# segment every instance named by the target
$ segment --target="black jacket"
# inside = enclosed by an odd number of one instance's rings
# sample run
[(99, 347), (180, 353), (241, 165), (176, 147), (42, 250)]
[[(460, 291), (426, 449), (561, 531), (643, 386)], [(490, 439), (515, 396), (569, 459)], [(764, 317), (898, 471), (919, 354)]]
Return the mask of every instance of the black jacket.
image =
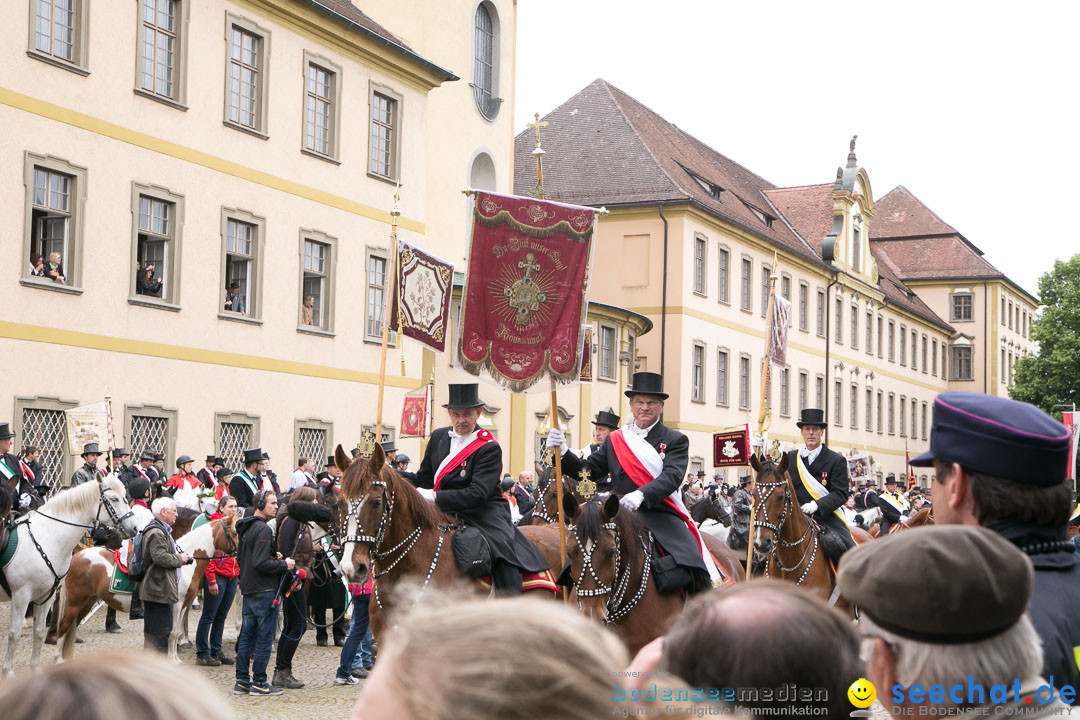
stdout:
[(884, 494), (876, 498), (877, 506), (881, 511), (881, 517), (879, 533), (879, 538), (887, 534), (893, 525), (900, 523), (901, 512), (885, 499)]
[[(36, 489), (33, 479), (23, 477), (21, 466), (19, 460), (15, 455), (8, 453), (0, 456), (7, 468), (13, 473), (13, 477), (4, 483), (10, 490), (12, 506), (12, 515), (16, 516), (27, 513), (30, 509), (35, 509), (41, 506), (43, 502)], [(28, 506), (23, 508), (22, 504), (25, 497), (30, 497)]]
[[(508, 502), (501, 496), (502, 452), (496, 441), (482, 447), (446, 475), (436, 493), (436, 505), (445, 512), (459, 514), (466, 522), (478, 528), (487, 538), (494, 558), (502, 560), (527, 572), (539, 572), (551, 567), (542, 555), (513, 524)], [(443, 460), (449, 455), (452, 428), (444, 427), (433, 431), (420, 467), (416, 475), (416, 486), (424, 488), (433, 488), (436, 473)]]
[(215, 477), (211, 469), (204, 467), (197, 472), (196, 476), (205, 488), (214, 488), (216, 484), (215, 481)]
[[(254, 494), (245, 478), (244, 473), (237, 473), (232, 478), (229, 485), (229, 494), (235, 498), (239, 507), (251, 508), (253, 506)], [(262, 485), (262, 481), (261, 476), (256, 475), (252, 479), (257, 489), (261, 489)]]
[(530, 494), (518, 485), (516, 483), (511, 491), (517, 501), (519, 512), (524, 515), (532, 510), (535, 505), (535, 502)]
[(253, 515), (239, 520), (236, 527), (239, 538), (239, 546), (237, 558), (240, 572), (240, 590), (245, 595), (263, 592), (273, 592), (278, 589), (282, 574), (288, 569), (284, 560), (278, 559), (274, 550), (274, 534), (263, 518)]
[(686, 474), (688, 465), (688, 437), (657, 422), (646, 437), (646, 442), (663, 455), (663, 469), (658, 477), (639, 488), (620, 465), (609, 438), (584, 461), (569, 451), (562, 456), (563, 475), (578, 478), (581, 470), (587, 468), (591, 478), (601, 490), (609, 490), (621, 497), (640, 488), (644, 499), (638, 510), (641, 521), (652, 533), (659, 544), (680, 565), (706, 571), (699, 545), (685, 523), (674, 510), (665, 505), (663, 500), (677, 490)]

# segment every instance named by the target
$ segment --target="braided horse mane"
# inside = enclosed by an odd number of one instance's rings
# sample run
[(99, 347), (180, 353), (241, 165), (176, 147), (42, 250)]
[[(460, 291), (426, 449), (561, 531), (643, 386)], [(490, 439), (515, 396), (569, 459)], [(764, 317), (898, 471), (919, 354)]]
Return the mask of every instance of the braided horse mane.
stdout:
[[(388, 493), (395, 498), (396, 506), (401, 507), (406, 517), (410, 518), (416, 525), (424, 527), (434, 527), (453, 524), (453, 519), (438, 509), (436, 505), (422, 498), (412, 483), (401, 476), (386, 463), (385, 454), (378, 442), (371, 457), (366, 459), (361, 456), (349, 459), (340, 445), (336, 448), (335, 463), (344, 472), (341, 484), (341, 498), (347, 502), (354, 502), (361, 499), (371, 488), (377, 479), (386, 484)], [(373, 472), (371, 468), (379, 468), (378, 473)]]

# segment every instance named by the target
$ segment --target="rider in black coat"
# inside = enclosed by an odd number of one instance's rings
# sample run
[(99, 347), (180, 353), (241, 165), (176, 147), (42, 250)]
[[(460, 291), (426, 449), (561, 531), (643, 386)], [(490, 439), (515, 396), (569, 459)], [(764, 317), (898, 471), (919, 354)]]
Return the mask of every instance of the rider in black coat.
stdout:
[[(802, 411), (800, 420), (796, 423), (803, 435), (805, 448), (789, 451), (789, 472), (795, 488), (797, 499), (804, 512), (820, 525), (825, 526), (834, 531), (843, 544), (845, 550), (855, 546), (847, 524), (834, 512), (847, 502), (849, 491), (849, 481), (847, 459), (821, 443), (821, 436), (827, 424), (822, 410), (808, 407)], [(810, 475), (828, 491), (820, 499), (813, 496), (802, 481), (798, 464), (805, 463)]]

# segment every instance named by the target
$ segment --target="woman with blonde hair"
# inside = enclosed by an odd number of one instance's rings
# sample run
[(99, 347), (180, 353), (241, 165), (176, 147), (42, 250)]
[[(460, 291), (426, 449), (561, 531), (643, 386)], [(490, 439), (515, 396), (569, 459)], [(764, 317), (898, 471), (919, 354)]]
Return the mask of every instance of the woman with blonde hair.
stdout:
[[(0, 685), (0, 706), (5, 720), (110, 720), (121, 717), (125, 720), (187, 720), (191, 718), (227, 719), (232, 717), (228, 700), (201, 674), (171, 661), (164, 655), (128, 651), (97, 653), (81, 656), (72, 661), (48, 667), (40, 672), (7, 679)], [(183, 688), (182, 692), (162, 692), (164, 682), (171, 688)]]
[(403, 618), (382, 644), (380, 656), (353, 713), (353, 719), (386, 717), (432, 720), (584, 720), (611, 715), (616, 706), (612, 693), (612, 678), (627, 665), (628, 657), (623, 645), (612, 633), (559, 603), (526, 598), (450, 601), (427, 594), (420, 606)]

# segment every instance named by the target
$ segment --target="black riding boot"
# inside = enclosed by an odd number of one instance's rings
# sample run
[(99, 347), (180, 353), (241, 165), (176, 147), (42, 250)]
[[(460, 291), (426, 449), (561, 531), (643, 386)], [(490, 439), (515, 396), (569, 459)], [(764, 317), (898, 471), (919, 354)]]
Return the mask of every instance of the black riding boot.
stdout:
[(500, 559), (495, 559), (492, 568), (493, 591), (495, 596), (499, 597), (504, 596), (512, 597), (522, 594), (522, 574), (519, 568)]
[(144, 614), (140, 597), (141, 583), (136, 583), (132, 596), (131, 606), (129, 615), (132, 620), (142, 619), (144, 618)]

